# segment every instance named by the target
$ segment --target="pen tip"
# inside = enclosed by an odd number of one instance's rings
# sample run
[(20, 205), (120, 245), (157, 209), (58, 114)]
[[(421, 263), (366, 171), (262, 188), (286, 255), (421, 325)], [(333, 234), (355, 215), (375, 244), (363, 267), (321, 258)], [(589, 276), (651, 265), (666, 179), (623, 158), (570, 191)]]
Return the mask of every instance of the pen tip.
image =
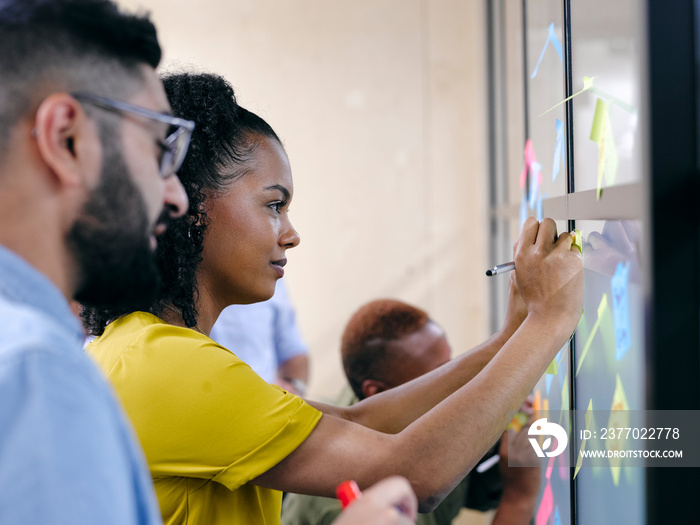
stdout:
[(493, 274), (491, 269), (490, 269), (486, 271), (486, 276), (492, 276)]

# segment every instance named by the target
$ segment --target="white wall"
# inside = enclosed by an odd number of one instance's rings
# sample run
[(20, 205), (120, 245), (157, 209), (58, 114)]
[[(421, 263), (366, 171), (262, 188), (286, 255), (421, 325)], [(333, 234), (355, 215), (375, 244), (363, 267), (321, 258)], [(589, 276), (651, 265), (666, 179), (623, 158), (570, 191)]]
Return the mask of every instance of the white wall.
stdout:
[(492, 261), (486, 261), (488, 233), (487, 216), (485, 13), (481, 0), (198, 0), (123, 0), (119, 3), (128, 8), (143, 7), (152, 12), (165, 52), (165, 66), (175, 61), (225, 75), (234, 85), (240, 103), (267, 119), (285, 143), (296, 179), (292, 219), (303, 240), (300, 247), (288, 253), (287, 280), (312, 357), (311, 397), (332, 399), (343, 380), (337, 349), (344, 323), (358, 306), (376, 297), (396, 297), (422, 306), (445, 328), (457, 354), (487, 337), (487, 297), (484, 270)]

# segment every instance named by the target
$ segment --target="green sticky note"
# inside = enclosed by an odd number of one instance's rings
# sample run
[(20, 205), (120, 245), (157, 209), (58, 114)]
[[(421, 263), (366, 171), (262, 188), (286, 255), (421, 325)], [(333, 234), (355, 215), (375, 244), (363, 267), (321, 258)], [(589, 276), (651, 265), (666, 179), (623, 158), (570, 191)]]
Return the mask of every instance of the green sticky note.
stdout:
[(599, 98), (596, 100), (596, 105), (593, 122), (590, 134), (590, 139), (600, 146), (601, 141), (605, 135), (606, 127), (607, 123), (608, 107), (606, 102)]

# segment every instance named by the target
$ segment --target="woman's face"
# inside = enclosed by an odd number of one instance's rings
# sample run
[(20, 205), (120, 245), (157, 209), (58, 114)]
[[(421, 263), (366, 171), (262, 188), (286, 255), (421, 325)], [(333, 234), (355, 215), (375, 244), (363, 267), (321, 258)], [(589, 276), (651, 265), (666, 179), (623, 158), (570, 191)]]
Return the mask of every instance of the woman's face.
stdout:
[(287, 155), (279, 142), (266, 137), (259, 136), (254, 139), (256, 144), (252, 157), (246, 164), (246, 173), (238, 178), (222, 193), (206, 200), (209, 223), (204, 240), (203, 258), (199, 272), (200, 287), (202, 292), (209, 293), (222, 308), (230, 304), (246, 304), (266, 300), (273, 296), (276, 281), (283, 276), (287, 249), (297, 246), (301, 240), (289, 220), (288, 212), (293, 193), (292, 175)]

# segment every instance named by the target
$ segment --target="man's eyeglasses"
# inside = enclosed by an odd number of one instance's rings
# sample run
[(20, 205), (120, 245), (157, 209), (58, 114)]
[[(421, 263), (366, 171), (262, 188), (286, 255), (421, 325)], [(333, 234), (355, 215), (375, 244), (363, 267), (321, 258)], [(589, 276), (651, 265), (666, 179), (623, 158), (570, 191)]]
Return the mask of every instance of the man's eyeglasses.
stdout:
[(70, 95), (79, 101), (89, 103), (99, 108), (124, 114), (125, 113), (167, 124), (176, 128), (173, 132), (168, 135), (163, 142), (159, 144), (163, 150), (160, 160), (159, 170), (162, 178), (166, 178), (177, 172), (185, 158), (193, 131), (195, 126), (194, 122), (143, 108), (135, 105), (87, 93), (73, 93)]

